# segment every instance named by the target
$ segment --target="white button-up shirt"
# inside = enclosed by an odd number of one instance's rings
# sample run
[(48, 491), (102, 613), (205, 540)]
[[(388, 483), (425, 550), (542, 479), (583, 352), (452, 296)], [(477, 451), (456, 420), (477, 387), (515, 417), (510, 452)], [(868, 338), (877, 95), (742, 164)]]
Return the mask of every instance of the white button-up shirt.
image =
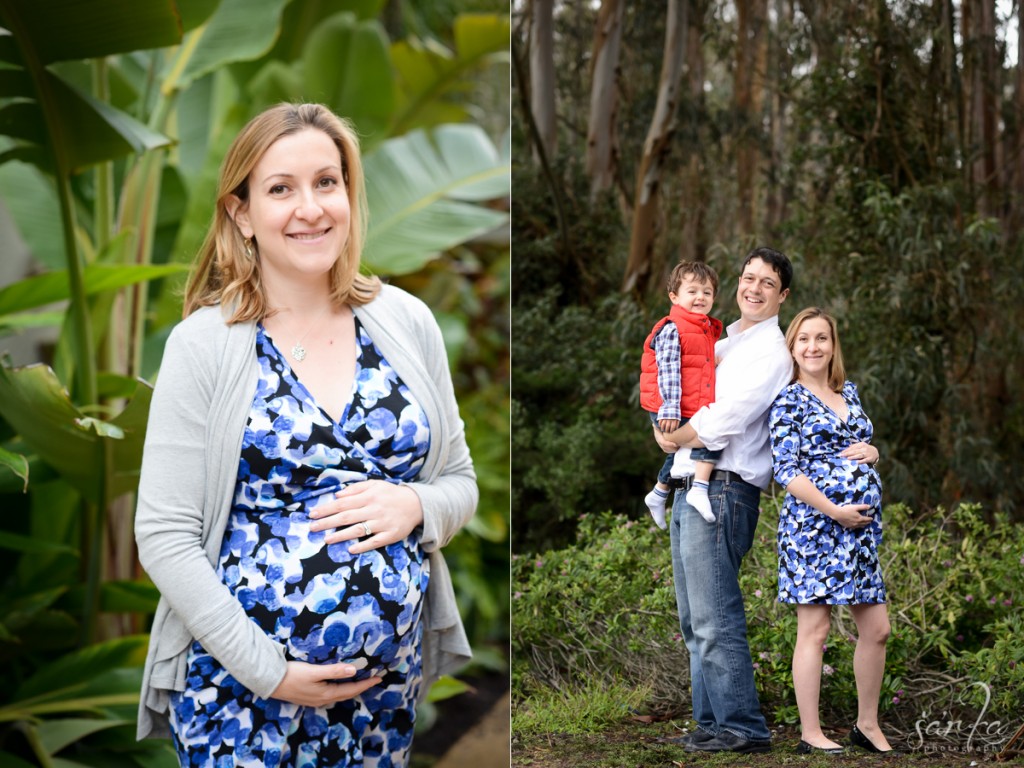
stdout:
[[(716, 344), (715, 354), (720, 361), (716, 369), (716, 400), (711, 405), (703, 407), (689, 419), (699, 438), (707, 448), (724, 451), (715, 468), (735, 472), (748, 482), (762, 489), (767, 488), (772, 476), (772, 460), (769, 442), (768, 412), (778, 393), (793, 379), (793, 363), (776, 315), (741, 332), (738, 328), (740, 320), (730, 325), (725, 336)], [(672, 476), (684, 476), (693, 473), (693, 463), (689, 459), (689, 449), (683, 448), (676, 455)]]

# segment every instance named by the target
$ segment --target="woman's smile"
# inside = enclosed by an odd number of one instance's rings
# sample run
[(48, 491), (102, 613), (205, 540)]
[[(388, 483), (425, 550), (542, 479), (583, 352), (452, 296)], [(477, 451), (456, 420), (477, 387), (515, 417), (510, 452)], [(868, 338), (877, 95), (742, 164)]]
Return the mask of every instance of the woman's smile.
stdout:
[(249, 198), (239, 209), (236, 219), (244, 234), (256, 242), (268, 283), (323, 277), (340, 257), (348, 239), (351, 215), (347, 190), (344, 181), (339, 150), (328, 135), (316, 129), (307, 129), (281, 137), (271, 145), (252, 172)]

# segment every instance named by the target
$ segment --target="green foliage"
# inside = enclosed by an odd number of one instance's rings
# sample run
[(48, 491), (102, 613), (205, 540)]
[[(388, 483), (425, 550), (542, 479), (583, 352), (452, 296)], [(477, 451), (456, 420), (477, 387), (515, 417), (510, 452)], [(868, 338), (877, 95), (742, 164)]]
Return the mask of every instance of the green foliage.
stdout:
[(517, 551), (552, 547), (571, 538), (578, 514), (599, 507), (631, 508), (642, 495), (643, 484), (653, 480), (662, 459), (651, 437), (649, 417), (639, 408), (638, 373), (642, 342), (650, 328), (631, 303), (610, 297), (586, 307), (558, 305), (558, 289), (550, 289), (517, 308), (514, 335), (516, 383), (513, 410), (513, 492), (514, 518), (526, 522), (514, 530)]
[(576, 546), (529, 556), (513, 555), (513, 639), (514, 681), (518, 691), (595, 679), (609, 681), (617, 678), (650, 688), (650, 702), (664, 706), (678, 699), (678, 692), (686, 686), (686, 667), (678, 624), (666, 533), (647, 520), (639, 523), (607, 513), (581, 515)]
[(801, 307), (816, 304), (827, 307), (837, 318), (849, 377), (858, 384), (885, 462), (880, 466), (888, 497), (921, 508), (953, 504), (960, 499), (985, 502), (988, 509), (1014, 511), (1024, 491), (1024, 479), (1006, 476), (1002, 466), (1024, 459), (1024, 417), (1010, 395), (1018, 374), (1022, 338), (1014, 330), (1021, 316), (1013, 249), (1001, 240), (993, 220), (959, 221), (963, 204), (953, 187), (912, 187), (897, 194), (878, 182), (849, 188), (839, 195), (835, 205), (796, 217), (791, 226), (804, 237), (791, 253), (796, 263), (794, 294), (784, 306), (790, 316)]
[[(1007, 721), (1024, 708), (1021, 647), (1014, 634), (1022, 628), (1018, 604), (1024, 591), (1024, 555), (1018, 527), (1002, 515), (993, 525), (986, 522), (978, 506), (963, 505), (950, 514), (915, 515), (906, 505), (885, 507), (886, 534), (881, 557), (889, 595), (889, 614), (892, 627), (880, 707), (886, 720), (909, 731), (926, 712), (978, 716), (990, 694), (987, 719)], [(593, 680), (624, 679), (648, 690), (645, 705), (655, 711), (678, 714), (689, 711), (687, 655), (678, 630), (667, 533), (650, 524), (604, 513), (582, 516), (576, 546), (513, 559), (513, 624), (514, 692), (518, 699), (537, 696), (537, 692)], [(777, 602), (777, 559), (774, 547), (778, 502), (765, 503), (753, 547), (744, 562), (739, 583), (746, 597), (748, 634), (762, 709), (777, 723), (797, 722), (791, 675), (791, 656), (796, 634), (795, 610)], [(846, 722), (856, 714), (856, 687), (852, 669), (857, 630), (848, 609), (835, 608), (824, 657), (821, 704), (825, 722)]]
[(0, 756), (6, 765), (31, 765), (20, 761), (18, 754), (31, 755), (43, 765), (112, 765), (108, 747), (116, 744), (116, 753), (137, 765), (154, 766), (175, 765), (171, 743), (151, 740), (134, 742), (134, 722), (147, 636), (134, 636), (91, 646), (42, 667), (11, 694), (8, 701), (0, 707), (0, 724), (17, 726), (0, 732)]

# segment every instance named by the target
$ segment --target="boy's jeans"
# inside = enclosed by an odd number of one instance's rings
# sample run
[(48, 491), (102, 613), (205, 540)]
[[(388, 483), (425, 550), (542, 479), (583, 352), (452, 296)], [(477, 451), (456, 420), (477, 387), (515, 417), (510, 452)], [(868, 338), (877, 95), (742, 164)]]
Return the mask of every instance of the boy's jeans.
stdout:
[(743, 599), (738, 583), (738, 573), (742, 559), (752, 545), (759, 512), (760, 489), (730, 474), (730, 480), (711, 480), (709, 495), (716, 522), (708, 525), (686, 501), (684, 494), (676, 494), (670, 527), (673, 573), (681, 631), (690, 655), (693, 718), (702, 729), (715, 734), (724, 729), (750, 740), (768, 740), (770, 735), (759, 706), (747, 633)]
[[(722, 450), (711, 450), (704, 448), (691, 448), (690, 451), (690, 458), (694, 461), (706, 461), (714, 463), (720, 458)], [(671, 471), (674, 459), (674, 454), (667, 454), (664, 462), (658, 474), (657, 481), (662, 484), (671, 486)], [(656, 412), (648, 412), (652, 422), (657, 429), (658, 423), (658, 417)], [(684, 418), (679, 421), (680, 427), (686, 424), (690, 419)]]

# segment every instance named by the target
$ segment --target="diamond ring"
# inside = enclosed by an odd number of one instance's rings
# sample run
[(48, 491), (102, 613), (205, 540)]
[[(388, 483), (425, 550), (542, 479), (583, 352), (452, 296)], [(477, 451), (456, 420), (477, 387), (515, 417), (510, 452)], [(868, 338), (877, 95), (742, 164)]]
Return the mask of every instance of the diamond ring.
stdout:
[(372, 531), (371, 531), (370, 527), (366, 521), (364, 521), (359, 524), (363, 527), (365, 537), (368, 537), (372, 535)]

